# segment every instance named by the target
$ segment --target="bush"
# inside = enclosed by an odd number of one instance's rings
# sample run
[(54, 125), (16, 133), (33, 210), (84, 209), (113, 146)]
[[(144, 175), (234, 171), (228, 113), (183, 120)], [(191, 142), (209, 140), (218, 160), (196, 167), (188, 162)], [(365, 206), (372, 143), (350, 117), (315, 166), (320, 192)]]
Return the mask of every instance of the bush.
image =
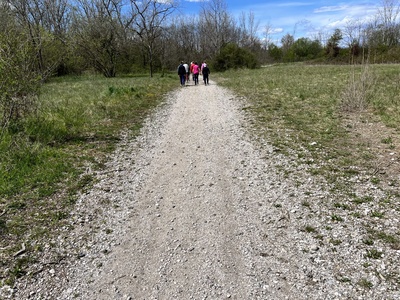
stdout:
[(373, 87), (375, 83), (375, 79), (373, 75), (369, 69), (368, 65), (364, 65), (361, 69), (361, 73), (357, 75), (354, 69), (353, 69), (350, 75), (349, 81), (348, 83), (342, 92), (341, 97), (341, 102), (342, 110), (348, 112), (357, 112), (365, 110), (367, 108), (371, 95)]
[(32, 48), (23, 35), (15, 27), (11, 26), (9, 28), (5, 28), (4, 32), (0, 33), (0, 115), (0, 122), (3, 128), (8, 126), (11, 121), (20, 121), (35, 108), (37, 96), (41, 81), (32, 64), (32, 60), (33, 53)]
[(234, 44), (227, 44), (223, 46), (220, 52), (216, 57), (213, 64), (213, 68), (217, 71), (225, 71), (229, 69), (248, 68), (252, 69), (257, 68), (259, 64), (254, 54), (249, 51), (245, 49), (241, 48)]
[(323, 49), (319, 42), (320, 41), (313, 41), (307, 38), (300, 38), (291, 47), (294, 53), (296, 60), (299, 61), (310, 60), (318, 57), (322, 50)]

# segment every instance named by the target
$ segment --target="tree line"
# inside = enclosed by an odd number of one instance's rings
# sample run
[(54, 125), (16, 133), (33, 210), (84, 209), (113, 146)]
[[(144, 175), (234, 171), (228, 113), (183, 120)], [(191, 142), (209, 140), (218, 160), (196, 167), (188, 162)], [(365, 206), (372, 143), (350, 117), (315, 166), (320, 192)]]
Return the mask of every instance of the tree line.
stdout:
[[(51, 77), (92, 71), (100, 73), (107, 77), (114, 77), (118, 74), (148, 72), (152, 77), (154, 73), (174, 70), (180, 60), (209, 60), (216, 70), (243, 67), (254, 68), (266, 63), (313, 60), (343, 62), (359, 62), (368, 57), (375, 62), (398, 62), (400, 58), (400, 44), (399, 5), (398, 0), (383, 0), (374, 18), (368, 22), (351, 20), (342, 28), (338, 28), (332, 33), (318, 33), (315, 38), (303, 37), (296, 39), (289, 33), (281, 39), (280, 44), (271, 42), (270, 26), (261, 29), (252, 12), (244, 13), (237, 19), (230, 14), (225, 0), (211, 0), (203, 3), (197, 15), (186, 15), (177, 0), (0, 0), (0, 88), (2, 123), (19, 116), (31, 95), (35, 95), (41, 83)], [(261, 30), (264, 36), (259, 36)]]
[[(237, 22), (228, 12), (226, 2), (218, 0), (204, 3), (198, 16), (181, 15), (178, 2), (173, 1), (145, 0), (141, 1), (127, 0), (4, 0), (0, 2), (1, 25), (2, 31), (1, 38), (2, 48), (9, 47), (10, 55), (28, 58), (31, 66), (44, 80), (50, 76), (81, 73), (89, 69), (102, 73), (105, 77), (114, 77), (118, 73), (134, 72), (140, 70), (148, 70), (151, 76), (154, 71), (168, 70), (176, 66), (180, 59), (188, 57), (206, 59), (215, 57), (224, 45), (232, 43), (241, 47), (260, 47), (260, 43), (251, 27), (239, 26)], [(2, 60), (13, 60), (4, 51)]]
[(270, 60), (284, 62), (316, 60), (318, 62), (353, 63), (362, 63), (366, 61), (373, 63), (396, 63), (400, 62), (400, 1), (396, 0), (381, 0), (375, 15), (371, 16), (368, 20), (349, 20), (340, 28), (335, 28), (332, 33), (326, 32), (316, 32), (313, 38), (306, 38), (302, 37), (296, 40), (293, 35), (287, 33), (280, 41), (280, 47), (271, 41), (271, 28), (269, 25), (265, 27), (264, 33)]

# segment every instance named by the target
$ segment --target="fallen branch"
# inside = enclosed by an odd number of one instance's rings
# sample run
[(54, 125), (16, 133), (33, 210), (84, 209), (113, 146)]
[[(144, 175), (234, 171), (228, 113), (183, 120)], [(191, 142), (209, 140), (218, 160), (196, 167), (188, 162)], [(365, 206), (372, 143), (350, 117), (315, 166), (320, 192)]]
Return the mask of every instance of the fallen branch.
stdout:
[(22, 243), (22, 248), (14, 254), (14, 257), (18, 257), (17, 256), (21, 255), (26, 252), (26, 248), (24, 243)]

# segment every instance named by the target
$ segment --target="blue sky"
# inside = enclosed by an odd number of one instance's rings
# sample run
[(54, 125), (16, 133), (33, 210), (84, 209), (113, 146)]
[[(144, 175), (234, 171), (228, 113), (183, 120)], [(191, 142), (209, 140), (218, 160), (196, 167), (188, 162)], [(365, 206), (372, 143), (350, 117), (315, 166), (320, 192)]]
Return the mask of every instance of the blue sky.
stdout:
[[(252, 12), (259, 23), (259, 30), (262, 31), (266, 26), (270, 27), (273, 34), (269, 35), (272, 42), (279, 41), (282, 36), (288, 33), (293, 35), (296, 39), (302, 37), (308, 37), (314, 39), (318, 33), (323, 33), (326, 35), (331, 35), (335, 28), (341, 28), (351, 20), (363, 20), (370, 19), (376, 15), (380, 1), (360, 0), (341, 1), (323, 0), (321, 1), (311, 0), (225, 0), (227, 7), (229, 13), (237, 17), (244, 13)], [(195, 14), (199, 8), (201, 0), (181, 0), (183, 10), (188, 13)], [(263, 37), (261, 31), (259, 37)]]

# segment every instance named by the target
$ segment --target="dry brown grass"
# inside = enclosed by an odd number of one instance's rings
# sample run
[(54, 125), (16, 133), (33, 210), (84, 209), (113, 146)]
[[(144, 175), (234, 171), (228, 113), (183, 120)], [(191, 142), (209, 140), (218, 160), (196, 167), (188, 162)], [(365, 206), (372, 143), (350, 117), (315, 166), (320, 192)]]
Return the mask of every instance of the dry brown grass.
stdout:
[(372, 89), (376, 81), (375, 77), (373, 73), (370, 69), (368, 65), (364, 65), (361, 73), (357, 72), (353, 69), (350, 75), (348, 83), (343, 90), (341, 96), (341, 107), (342, 111), (347, 112), (357, 112), (364, 111), (368, 106), (369, 101), (371, 97), (373, 89)]

